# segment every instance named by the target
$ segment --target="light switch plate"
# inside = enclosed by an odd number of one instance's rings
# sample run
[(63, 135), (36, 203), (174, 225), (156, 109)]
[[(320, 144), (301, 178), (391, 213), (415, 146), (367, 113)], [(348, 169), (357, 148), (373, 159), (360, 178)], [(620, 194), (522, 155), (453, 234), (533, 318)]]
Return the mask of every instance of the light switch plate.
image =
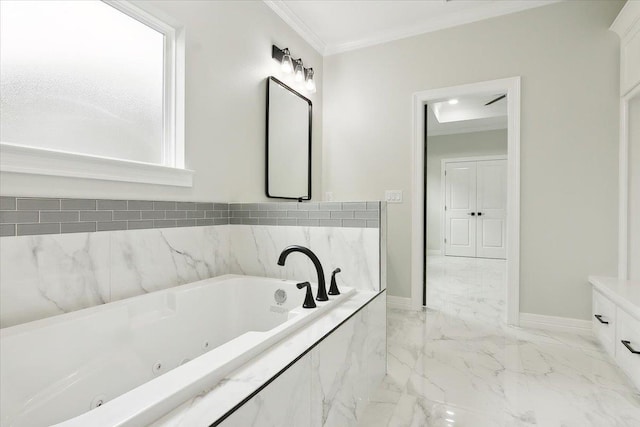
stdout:
[(403, 201), (403, 194), (402, 190), (386, 190), (385, 193), (385, 200), (389, 203), (402, 203)]

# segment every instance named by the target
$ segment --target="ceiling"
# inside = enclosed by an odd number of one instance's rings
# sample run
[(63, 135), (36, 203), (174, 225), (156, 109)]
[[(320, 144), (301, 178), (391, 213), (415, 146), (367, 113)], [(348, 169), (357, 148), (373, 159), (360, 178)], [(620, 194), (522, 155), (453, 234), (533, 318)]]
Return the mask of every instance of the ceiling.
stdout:
[(263, 0), (271, 8), (321, 54), (328, 55), (382, 43), (398, 39), (516, 12), (557, 2), (562, 0)]
[(507, 100), (504, 98), (489, 105), (485, 105), (503, 94), (492, 93), (483, 95), (472, 95), (456, 98), (457, 104), (451, 104), (449, 99), (430, 103), (428, 107), (427, 124), (427, 136), (432, 136), (465, 133), (501, 129), (507, 129)]

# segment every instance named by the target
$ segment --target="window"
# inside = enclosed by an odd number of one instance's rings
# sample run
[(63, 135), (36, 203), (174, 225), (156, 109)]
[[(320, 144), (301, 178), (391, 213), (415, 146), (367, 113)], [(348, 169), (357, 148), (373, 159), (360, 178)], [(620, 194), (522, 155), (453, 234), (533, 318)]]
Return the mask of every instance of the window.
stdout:
[[(4, 154), (29, 153), (41, 156), (48, 152), (67, 163), (75, 158), (86, 166), (98, 161), (101, 165), (118, 162), (118, 180), (122, 180), (122, 161), (130, 162), (133, 168), (153, 165), (180, 169), (184, 167), (183, 120), (183, 107), (176, 102), (185, 83), (176, 57), (183, 57), (182, 48), (176, 41), (178, 29), (161, 21), (149, 13), (126, 2), (87, 1), (0, 1), (0, 140)], [(20, 164), (9, 165), (3, 159), (2, 170), (22, 169)]]

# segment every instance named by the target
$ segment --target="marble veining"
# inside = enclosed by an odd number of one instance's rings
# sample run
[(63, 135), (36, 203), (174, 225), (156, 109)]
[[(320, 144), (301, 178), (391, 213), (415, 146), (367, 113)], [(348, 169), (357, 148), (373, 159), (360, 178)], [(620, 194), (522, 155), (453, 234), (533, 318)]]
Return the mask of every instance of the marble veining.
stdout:
[(197, 228), (176, 228), (111, 232), (111, 250), (112, 278), (111, 283), (112, 301), (188, 283), (226, 273), (228, 269), (226, 261), (229, 247), (229, 234), (227, 226)]
[(311, 355), (307, 354), (280, 376), (240, 408), (223, 421), (222, 426), (263, 427), (304, 426), (309, 424), (309, 420), (311, 409), (311, 402), (309, 398), (311, 391), (311, 383), (308, 376), (311, 371)]
[(579, 427), (640, 426), (640, 393), (602, 350), (593, 336), (508, 327), (503, 324), (504, 307), (505, 261), (441, 257), (428, 257), (428, 309), (424, 312), (388, 311), (388, 336), (389, 356), (388, 373), (360, 420), (360, 425), (369, 427), (384, 426), (573, 426)]
[(0, 327), (6, 327), (69, 312), (133, 296), (228, 273), (228, 226), (197, 227), (53, 235), (4, 237), (0, 254)]
[(110, 301), (109, 281), (110, 277), (109, 262), (110, 239), (108, 235), (84, 233), (69, 235), (3, 237), (0, 255), (0, 279), (2, 295), (0, 299), (0, 327), (6, 327), (36, 319), (66, 313)]
[(310, 247), (319, 258), (324, 267), (327, 282), (333, 269), (340, 267), (342, 271), (337, 277), (340, 284), (358, 289), (376, 291), (380, 289), (379, 246), (379, 229), (350, 228), (283, 227), (236, 225), (230, 229), (230, 273), (263, 276), (294, 280), (308, 280), (315, 281), (316, 275), (313, 265), (307, 258), (299, 254), (291, 254), (284, 267), (277, 265), (278, 256), (285, 247), (294, 244)]

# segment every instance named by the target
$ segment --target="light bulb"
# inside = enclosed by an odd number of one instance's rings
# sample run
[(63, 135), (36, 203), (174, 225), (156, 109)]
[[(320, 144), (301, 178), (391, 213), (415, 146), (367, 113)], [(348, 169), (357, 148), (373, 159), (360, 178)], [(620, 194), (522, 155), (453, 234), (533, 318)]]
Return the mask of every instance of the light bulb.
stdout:
[(458, 99), (452, 99), (447, 102), (451, 105), (455, 105), (458, 104), (459, 100), (458, 102)]
[(294, 71), (294, 78), (296, 82), (302, 82), (304, 79), (304, 70), (301, 59), (300, 61), (299, 59), (296, 63)]
[(305, 87), (309, 92), (314, 93), (316, 90), (316, 85), (313, 76), (314, 76), (314, 72), (312, 68), (309, 68), (307, 72)]
[(281, 66), (282, 71), (288, 74), (293, 72), (293, 65), (289, 50), (286, 47), (283, 52), (284, 52), (282, 59)]

